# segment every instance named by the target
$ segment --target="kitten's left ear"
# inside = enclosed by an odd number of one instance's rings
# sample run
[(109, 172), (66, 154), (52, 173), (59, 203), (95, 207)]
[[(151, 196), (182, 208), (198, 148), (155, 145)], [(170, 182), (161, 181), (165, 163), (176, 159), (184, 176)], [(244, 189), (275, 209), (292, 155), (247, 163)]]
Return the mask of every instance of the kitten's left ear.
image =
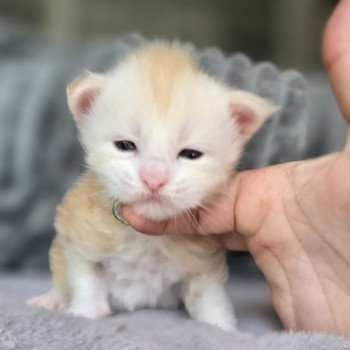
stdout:
[(76, 79), (68, 85), (67, 90), (68, 105), (75, 121), (75, 122), (79, 123), (82, 119), (91, 109), (96, 99), (100, 92), (102, 86), (106, 79), (106, 75), (87, 72)]
[(271, 103), (271, 102), (251, 93), (237, 90), (230, 93), (230, 98), (229, 107), (232, 118), (235, 120), (244, 142), (247, 142), (259, 129), (262, 125), (278, 108)]

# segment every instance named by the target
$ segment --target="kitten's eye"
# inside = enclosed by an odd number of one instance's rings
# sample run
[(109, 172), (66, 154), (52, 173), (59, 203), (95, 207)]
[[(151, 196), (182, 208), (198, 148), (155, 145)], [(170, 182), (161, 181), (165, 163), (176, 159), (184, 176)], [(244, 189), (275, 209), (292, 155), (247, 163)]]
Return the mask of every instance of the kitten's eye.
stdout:
[(115, 141), (114, 143), (117, 148), (122, 151), (136, 151), (137, 149), (136, 145), (131, 141), (123, 140), (121, 141)]
[(203, 154), (202, 152), (196, 150), (190, 149), (183, 149), (179, 154), (180, 157), (185, 158), (192, 160), (200, 158)]

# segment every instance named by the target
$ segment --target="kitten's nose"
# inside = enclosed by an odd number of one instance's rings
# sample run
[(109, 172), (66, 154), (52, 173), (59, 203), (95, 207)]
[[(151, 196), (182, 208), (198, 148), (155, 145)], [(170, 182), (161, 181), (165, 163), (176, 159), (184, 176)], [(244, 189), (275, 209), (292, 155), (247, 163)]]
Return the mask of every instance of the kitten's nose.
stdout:
[(140, 171), (140, 176), (141, 180), (148, 190), (154, 193), (159, 191), (169, 180), (169, 173), (166, 167), (162, 161), (154, 160), (149, 162), (142, 167)]

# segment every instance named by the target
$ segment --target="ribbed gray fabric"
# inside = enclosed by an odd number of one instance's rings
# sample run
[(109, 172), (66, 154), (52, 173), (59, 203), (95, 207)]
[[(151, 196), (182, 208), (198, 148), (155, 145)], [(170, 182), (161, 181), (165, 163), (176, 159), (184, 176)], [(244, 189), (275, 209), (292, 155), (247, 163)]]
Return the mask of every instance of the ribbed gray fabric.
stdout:
[(287, 71), (281, 72), (271, 63), (261, 63), (255, 64), (244, 55), (239, 53), (226, 57), (217, 49), (207, 49), (199, 53), (199, 60), (203, 69), (234, 88), (248, 90), (272, 101), (279, 107), (279, 111), (271, 118), (246, 147), (245, 153), (240, 164), (240, 170), (251, 169), (298, 159), (302, 159), (305, 152), (306, 136), (305, 120), (307, 119), (306, 112), (306, 87), (304, 78), (296, 71)]

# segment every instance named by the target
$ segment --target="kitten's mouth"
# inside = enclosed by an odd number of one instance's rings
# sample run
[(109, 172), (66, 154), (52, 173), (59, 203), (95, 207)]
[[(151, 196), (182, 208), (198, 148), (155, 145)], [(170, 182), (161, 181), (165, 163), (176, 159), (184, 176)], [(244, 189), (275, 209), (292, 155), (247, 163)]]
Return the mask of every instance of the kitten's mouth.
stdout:
[(163, 194), (157, 193), (153, 193), (149, 192), (149, 193), (142, 194), (139, 198), (137, 202), (142, 205), (154, 205), (166, 208), (175, 206), (174, 205), (172, 201), (171, 201), (169, 197)]
[(139, 195), (138, 199), (134, 203), (134, 208), (136, 212), (144, 216), (154, 220), (162, 220), (166, 219), (175, 215), (178, 211), (173, 202), (169, 197), (163, 194), (155, 193), (143, 193), (145, 194)]
[(157, 203), (164, 204), (167, 202), (166, 198), (158, 193), (148, 193), (142, 197), (142, 202), (145, 203)]

